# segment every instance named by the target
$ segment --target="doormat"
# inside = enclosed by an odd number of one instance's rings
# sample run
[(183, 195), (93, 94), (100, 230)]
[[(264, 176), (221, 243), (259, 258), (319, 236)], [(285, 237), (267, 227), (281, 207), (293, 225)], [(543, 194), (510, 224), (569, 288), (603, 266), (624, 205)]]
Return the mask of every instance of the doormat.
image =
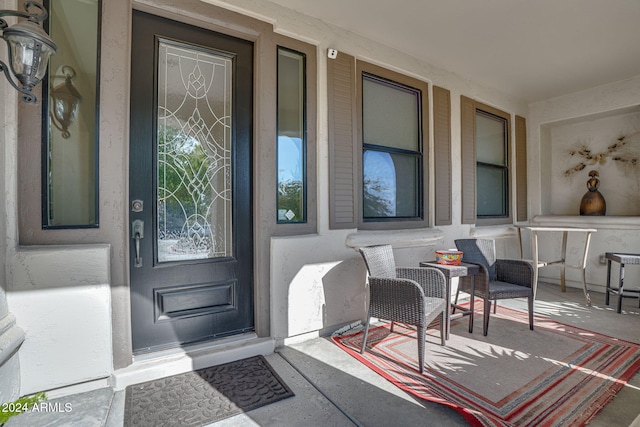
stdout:
[(124, 426), (169, 426), (192, 427), (206, 425), (295, 395), (276, 373), (262, 355), (245, 359), (126, 387)]
[(419, 398), (449, 406), (456, 410), (473, 426), (501, 427), (508, 426), (583, 426), (604, 407), (640, 368), (640, 345), (600, 334), (540, 317), (535, 317), (535, 331), (529, 331), (527, 313), (498, 306), (497, 314), (492, 314), (488, 336), (483, 336), (481, 328), (476, 328), (473, 334), (468, 333), (467, 320), (452, 321), (451, 337), (443, 348), (440, 344), (439, 331), (429, 330), (426, 342), (424, 375), (419, 373), (416, 328), (396, 324), (392, 333), (388, 324), (370, 329), (365, 354), (360, 353), (363, 331), (353, 332), (333, 337), (334, 342), (357, 359), (402, 389)]

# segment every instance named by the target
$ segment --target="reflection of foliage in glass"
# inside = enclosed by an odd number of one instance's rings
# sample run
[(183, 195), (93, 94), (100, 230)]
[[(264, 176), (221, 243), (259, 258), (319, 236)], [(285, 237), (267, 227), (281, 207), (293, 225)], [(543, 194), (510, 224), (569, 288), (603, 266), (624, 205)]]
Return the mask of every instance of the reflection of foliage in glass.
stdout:
[(208, 250), (212, 244), (210, 226), (207, 221), (213, 194), (211, 182), (211, 177), (221, 161), (217, 161), (206, 153), (199, 141), (190, 137), (179, 129), (165, 126), (158, 130), (158, 215), (160, 238), (180, 239), (179, 249), (198, 252)]
[(302, 138), (278, 135), (278, 192), (277, 199), (278, 221), (284, 221), (299, 222), (305, 220), (304, 193), (304, 179), (305, 179), (303, 167), (303, 142)]
[[(303, 185), (302, 181), (289, 181), (285, 182), (281, 182), (278, 187), (278, 209), (288, 212), (289, 210), (296, 215), (286, 220), (293, 221), (300, 221), (303, 217), (301, 212), (303, 203), (302, 201), (303, 189)], [(280, 220), (284, 220), (281, 217)]]
[(380, 194), (384, 194), (386, 190), (382, 185), (380, 180), (365, 179), (363, 183), (363, 216), (366, 218), (385, 217), (389, 217), (393, 215), (392, 205), (391, 201), (380, 196)]

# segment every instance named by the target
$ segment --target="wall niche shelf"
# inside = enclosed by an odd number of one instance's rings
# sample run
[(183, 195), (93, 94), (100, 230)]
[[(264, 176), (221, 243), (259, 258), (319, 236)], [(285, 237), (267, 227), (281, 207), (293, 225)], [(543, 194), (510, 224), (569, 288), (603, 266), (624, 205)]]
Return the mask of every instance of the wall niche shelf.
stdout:
[[(541, 218), (563, 225), (578, 224), (596, 225), (607, 228), (637, 228), (640, 224), (640, 105), (626, 107), (547, 123), (541, 126)], [(599, 217), (578, 215), (582, 196), (588, 191), (587, 182), (592, 169), (599, 173), (599, 192), (603, 195), (606, 202), (606, 215)]]
[(588, 227), (600, 229), (625, 230), (640, 229), (640, 216), (618, 216), (614, 215), (594, 216), (564, 215), (537, 215), (532, 218), (531, 225), (558, 226), (565, 226)]

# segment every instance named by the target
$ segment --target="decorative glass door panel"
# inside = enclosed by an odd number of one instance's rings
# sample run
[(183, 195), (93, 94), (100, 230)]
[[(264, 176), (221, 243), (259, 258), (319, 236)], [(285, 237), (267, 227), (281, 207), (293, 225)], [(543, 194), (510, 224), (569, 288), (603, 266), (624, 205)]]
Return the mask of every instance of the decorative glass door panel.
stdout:
[(178, 261), (232, 256), (231, 112), (232, 108), (232, 59), (211, 49), (206, 51), (180, 45), (174, 42), (161, 40), (159, 46), (158, 80), (157, 169), (157, 262)]
[(129, 172), (130, 222), (130, 281), (132, 344), (134, 355), (217, 339), (254, 330), (253, 291), (252, 131), (253, 127), (253, 42), (133, 10), (132, 45)]

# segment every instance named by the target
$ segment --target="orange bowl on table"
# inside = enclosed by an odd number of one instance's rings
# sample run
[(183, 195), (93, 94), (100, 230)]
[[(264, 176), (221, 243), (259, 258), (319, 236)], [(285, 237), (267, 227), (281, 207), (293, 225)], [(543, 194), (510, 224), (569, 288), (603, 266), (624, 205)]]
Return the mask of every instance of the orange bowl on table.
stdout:
[(460, 265), (463, 256), (463, 252), (459, 251), (447, 250), (435, 250), (436, 257), (436, 261), (438, 264), (449, 265)]

